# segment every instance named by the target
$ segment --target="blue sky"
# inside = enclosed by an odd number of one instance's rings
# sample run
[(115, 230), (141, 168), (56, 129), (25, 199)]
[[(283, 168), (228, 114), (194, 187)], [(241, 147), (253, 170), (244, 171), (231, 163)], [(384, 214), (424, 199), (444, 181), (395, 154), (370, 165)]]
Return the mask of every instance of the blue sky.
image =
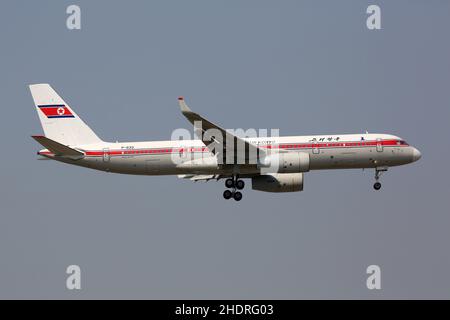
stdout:
[[(0, 168), (0, 254), (0, 298), (449, 298), (449, 173), (447, 169), (450, 104), (450, 43), (448, 39), (450, 3), (446, 1), (376, 1), (382, 9), (382, 31), (369, 31), (366, 27), (368, 1), (190, 1), (5, 1), (0, 13), (1, 65), (0, 81), (3, 113), (0, 130), (5, 151)], [(351, 170), (311, 172), (306, 175), (304, 192), (293, 194), (267, 194), (246, 189), (241, 203), (222, 200), (223, 182), (194, 183), (171, 177), (139, 177), (108, 174), (48, 161), (37, 161), (36, 152), (40, 147), (29, 136), (42, 132), (27, 85), (42, 82), (49, 82), (103, 140), (168, 140), (174, 128), (191, 128), (178, 110), (177, 97), (183, 95), (194, 110), (226, 128), (279, 128), (282, 135), (382, 132), (398, 135), (421, 150), (423, 156), (419, 163), (392, 169), (382, 177), (383, 191), (373, 192), (373, 171)], [(79, 293), (65, 290), (66, 267), (71, 264), (81, 265), (83, 288)], [(76, 3), (82, 9), (82, 30), (72, 32), (66, 28), (66, 6)], [(366, 267), (372, 264), (380, 265), (382, 272), (382, 291), (366, 290)]]

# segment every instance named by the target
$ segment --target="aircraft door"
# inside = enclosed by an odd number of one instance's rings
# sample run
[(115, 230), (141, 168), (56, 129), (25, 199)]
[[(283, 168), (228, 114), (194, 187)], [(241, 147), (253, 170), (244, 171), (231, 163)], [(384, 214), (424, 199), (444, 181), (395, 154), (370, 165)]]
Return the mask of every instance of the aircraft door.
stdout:
[(377, 152), (383, 152), (383, 146), (381, 138), (377, 138), (376, 147)]
[(312, 146), (312, 153), (315, 154), (319, 154), (319, 149), (317, 143), (318, 142), (314, 142)]
[(109, 150), (110, 152), (109, 148), (103, 148), (103, 162), (109, 162), (110, 160), (110, 154)]

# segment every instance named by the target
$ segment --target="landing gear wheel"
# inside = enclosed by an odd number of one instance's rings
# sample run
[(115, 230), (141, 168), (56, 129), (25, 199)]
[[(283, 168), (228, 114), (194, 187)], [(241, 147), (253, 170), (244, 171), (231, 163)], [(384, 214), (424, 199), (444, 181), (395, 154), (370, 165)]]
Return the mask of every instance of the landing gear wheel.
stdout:
[(242, 198), (242, 193), (238, 191), (236, 191), (233, 196), (234, 200), (236, 201), (240, 201)]
[(245, 185), (244, 181), (242, 180), (237, 180), (235, 184), (236, 188), (239, 190), (240, 190), (244, 189)]
[(234, 186), (234, 180), (230, 178), (228, 178), (227, 180), (226, 178), (225, 185), (227, 188), (233, 188)]
[(376, 181), (373, 186), (374, 189), (376, 190), (380, 190), (381, 186), (381, 183), (379, 181), (381, 174), (387, 171), (388, 169), (387, 165), (382, 167), (376, 167), (375, 170), (375, 181)]
[(228, 200), (229, 199), (231, 199), (233, 195), (233, 193), (229, 190), (225, 190), (223, 193), (223, 197)]

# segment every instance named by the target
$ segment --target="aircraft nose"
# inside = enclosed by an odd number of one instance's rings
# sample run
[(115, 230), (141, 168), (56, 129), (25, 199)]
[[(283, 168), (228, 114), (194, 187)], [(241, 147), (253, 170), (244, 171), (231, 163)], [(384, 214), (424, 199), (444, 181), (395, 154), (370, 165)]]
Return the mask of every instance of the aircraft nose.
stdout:
[(414, 162), (419, 160), (421, 157), (421, 153), (418, 149), (414, 148), (413, 153), (413, 160)]

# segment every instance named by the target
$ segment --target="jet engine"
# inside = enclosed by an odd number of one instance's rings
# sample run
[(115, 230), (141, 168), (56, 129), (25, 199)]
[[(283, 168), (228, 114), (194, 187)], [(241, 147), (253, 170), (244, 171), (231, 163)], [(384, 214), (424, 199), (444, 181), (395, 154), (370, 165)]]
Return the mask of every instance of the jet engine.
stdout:
[(255, 190), (269, 192), (294, 192), (303, 190), (304, 177), (304, 173), (278, 173), (276, 174), (271, 174), (256, 176), (252, 178), (252, 189)]
[(310, 157), (308, 153), (302, 152), (281, 152), (267, 155), (260, 161), (260, 165), (262, 172), (266, 172), (270, 173), (274, 172), (281, 173), (292, 173), (305, 172), (309, 171), (310, 167)]

